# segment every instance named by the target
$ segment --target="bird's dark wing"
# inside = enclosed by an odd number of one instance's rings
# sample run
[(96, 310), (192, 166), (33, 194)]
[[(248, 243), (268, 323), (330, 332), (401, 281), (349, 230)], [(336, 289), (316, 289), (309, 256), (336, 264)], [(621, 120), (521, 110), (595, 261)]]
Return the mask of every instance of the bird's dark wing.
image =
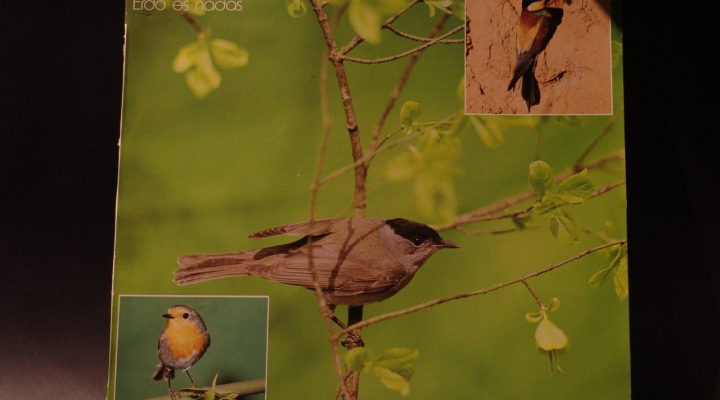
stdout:
[(249, 239), (255, 239), (283, 235), (299, 236), (312, 235), (321, 235), (330, 232), (330, 227), (340, 219), (330, 218), (328, 219), (321, 219), (313, 221), (312, 225), (312, 229), (310, 229), (311, 223), (307, 221), (288, 225), (274, 227), (249, 235)]

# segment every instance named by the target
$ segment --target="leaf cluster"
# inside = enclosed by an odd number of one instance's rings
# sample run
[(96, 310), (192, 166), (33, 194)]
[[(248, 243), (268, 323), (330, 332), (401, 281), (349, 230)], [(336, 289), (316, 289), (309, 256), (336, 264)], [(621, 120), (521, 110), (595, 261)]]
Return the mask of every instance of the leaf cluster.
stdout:
[(628, 262), (627, 243), (626, 243), (614, 248), (611, 254), (612, 261), (610, 266), (599, 271), (592, 276), (588, 283), (594, 287), (598, 287), (602, 285), (610, 273), (613, 272), (613, 281), (618, 298), (622, 301), (629, 295), (628, 278)]
[(551, 167), (543, 161), (538, 160), (529, 165), (529, 183), (532, 189), (541, 198), (533, 204), (533, 210), (536, 214), (547, 218), (550, 222), (550, 230), (554, 237), (563, 244), (572, 245), (579, 239), (580, 231), (572, 217), (560, 207), (563, 203), (570, 204), (579, 204), (592, 197), (595, 187), (593, 180), (586, 169), (569, 177), (557, 184), (555, 174)]
[(371, 351), (364, 347), (357, 347), (348, 352), (346, 356), (347, 368), (352, 371), (362, 371), (367, 372), (372, 371), (382, 384), (389, 389), (397, 391), (404, 396), (409, 395), (410, 388), (409, 381), (414, 373), (413, 363), (419, 355), (419, 351), (406, 348), (392, 348), (380, 354), (377, 358), (373, 359)]
[(246, 66), (250, 57), (247, 50), (239, 47), (236, 43), (227, 40), (216, 38), (209, 39), (207, 33), (195, 41), (181, 48), (173, 62), (173, 70), (178, 73), (185, 73), (187, 84), (195, 96), (200, 99), (204, 98), (213, 90), (219, 87), (221, 80), (221, 76), (215, 67), (216, 64), (221, 70)]

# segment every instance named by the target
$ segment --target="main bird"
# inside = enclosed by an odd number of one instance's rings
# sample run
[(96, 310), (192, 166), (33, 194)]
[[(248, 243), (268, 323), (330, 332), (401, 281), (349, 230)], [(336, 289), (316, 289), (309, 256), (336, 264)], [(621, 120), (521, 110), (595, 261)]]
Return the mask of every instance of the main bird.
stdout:
[[(384, 300), (392, 296), (407, 285), (418, 270), (436, 251), (445, 248), (459, 248), (456, 244), (443, 240), (436, 231), (426, 225), (404, 219), (351, 218), (347, 219), (324, 219), (270, 228), (250, 235), (251, 240), (279, 235), (305, 236), (295, 242), (248, 251), (214, 254), (192, 254), (179, 257), (180, 268), (176, 269), (174, 281), (181, 286), (221, 278), (251, 275), (282, 283), (314, 289), (313, 278), (308, 266), (308, 254), (311, 247), (317, 281), (331, 310), (340, 305), (354, 307)], [(339, 325), (344, 326), (337, 318), (333, 318)]]
[(530, 107), (539, 104), (540, 100), (539, 86), (534, 74), (537, 56), (545, 49), (559, 23), (554, 23), (553, 13), (546, 6), (546, 0), (522, 0), (522, 9), (519, 22), (516, 45), (516, 66), (514, 70), (513, 77), (508, 87), (508, 91), (515, 88), (517, 82), (521, 77), (523, 78), (521, 94), (527, 105), (530, 112)]

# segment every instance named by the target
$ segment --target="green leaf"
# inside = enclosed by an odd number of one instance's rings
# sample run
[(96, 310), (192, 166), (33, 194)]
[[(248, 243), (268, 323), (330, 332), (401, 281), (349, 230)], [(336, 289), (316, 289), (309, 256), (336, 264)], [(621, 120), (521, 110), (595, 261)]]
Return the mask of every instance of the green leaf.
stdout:
[(533, 204), (533, 211), (541, 215), (546, 217), (551, 216), (557, 208), (557, 204), (551, 195), (548, 193)]
[(558, 309), (560, 305), (560, 302), (558, 298), (552, 298), (550, 304), (549, 308), (548, 306), (548, 311), (554, 311)]
[(239, 48), (238, 45), (233, 42), (216, 38), (210, 41), (210, 50), (215, 61), (219, 67), (225, 69), (241, 67), (247, 65), (249, 58), (248, 50)]
[(450, 8), (454, 2), (451, 0), (424, 0), (425, 4), (429, 7), (429, 17), (433, 17), (435, 14), (435, 7), (439, 8), (443, 12), (447, 14), (452, 14)]
[(419, 351), (415, 349), (403, 348), (392, 348), (379, 355), (375, 361), (376, 364), (388, 368), (393, 369), (397, 366), (403, 365), (411, 362), (417, 359), (419, 355)]
[(568, 203), (575, 204), (581, 203), (591, 197), (595, 189), (594, 183), (587, 170), (587, 168), (577, 174), (572, 175), (560, 183), (553, 194), (556, 197)]
[(426, 171), (417, 175), (414, 182), (413, 190), (416, 200), (416, 205), (419, 212), (428, 218), (435, 218), (439, 217), (444, 222), (450, 222), (455, 216), (457, 212), (457, 198), (452, 180), (447, 176), (441, 177), (431, 172)]
[(519, 215), (511, 217), (511, 219), (515, 227), (519, 230), (523, 230), (527, 228), (528, 223), (532, 221), (532, 216), (529, 214), (525, 214), (523, 215)]
[(571, 216), (561, 209), (557, 208), (552, 212), (552, 216), (550, 218), (550, 230), (554, 237), (563, 244), (570, 245), (574, 244), (579, 239), (580, 231)]
[(413, 152), (406, 152), (398, 155), (386, 163), (385, 168), (385, 175), (388, 180), (398, 182), (407, 180), (415, 176), (418, 170), (418, 166), (421, 161), (423, 155)]
[(380, 31), (381, 25), (381, 15), (375, 8), (371, 6), (367, 0), (351, 0), (348, 9), (348, 15), (351, 25), (357, 34), (365, 40), (372, 44), (378, 44), (381, 39), (381, 35)]
[(543, 317), (535, 332), (535, 336), (536, 342), (539, 348), (545, 351), (559, 350), (563, 349), (567, 346), (568, 342), (566, 335), (553, 323), (548, 319), (543, 310)]
[(214, 88), (208, 81), (205, 75), (199, 70), (194, 68), (190, 70), (186, 73), (186, 81), (193, 94), (199, 99), (205, 98)]
[(348, 369), (355, 371), (359, 371), (363, 369), (368, 362), (370, 362), (371, 354), (370, 350), (369, 350), (364, 347), (356, 347), (349, 351), (346, 356), (346, 361)]
[(543, 314), (540, 312), (537, 312), (533, 313), (527, 313), (525, 316), (526, 320), (531, 323), (536, 323), (542, 319), (543, 318)]
[(205, 44), (205, 40), (197, 40), (182, 47), (179, 51), (172, 63), (173, 70), (178, 73), (186, 72), (189, 68), (195, 64), (199, 56), (204, 50)]
[(464, 0), (456, 0), (453, 4), (452, 8), (452, 12), (455, 17), (464, 22), (466, 20), (465, 15), (465, 4)]
[(286, 0), (286, 8), (291, 17), (295, 18), (302, 17), (307, 11), (307, 5), (305, 0)]
[(399, 374), (396, 373), (387, 368), (376, 366), (372, 368), (374, 373), (378, 378), (383, 385), (392, 390), (398, 391), (402, 396), (406, 396), (410, 390), (410, 386), (407, 380)]
[(472, 123), (475, 130), (484, 144), (490, 148), (498, 148), (503, 142), (503, 135), (498, 125), (489, 120), (483, 120), (475, 116), (469, 116), (469, 118)]
[(401, 109), (400, 114), (401, 125), (403, 126), (407, 135), (411, 134), (413, 125), (418, 121), (422, 110), (417, 102), (409, 101), (404, 103)]
[(212, 390), (207, 390), (204, 394), (203, 399), (206, 400), (215, 400), (216, 398), (216, 393), (215, 391), (211, 389)]
[(456, 89), (456, 94), (460, 100), (464, 102), (465, 90), (465, 77), (463, 76), (460, 80)]
[(606, 268), (601, 270), (595, 273), (590, 279), (588, 283), (593, 287), (598, 287), (602, 285), (606, 279), (612, 269), (612, 267), (608, 267)]
[(613, 279), (617, 296), (622, 301), (629, 295), (628, 278), (628, 264), (626, 247), (622, 246), (619, 252), (619, 258)]
[(419, 351), (417, 350), (405, 348), (393, 348), (384, 352), (375, 360), (374, 364), (375, 366), (387, 368), (403, 377), (407, 381), (409, 381), (414, 373), (414, 368), (412, 364), (419, 356)]
[(426, 1), (425, 4), (428, 6), (429, 10), (429, 17), (434, 17), (435, 13), (435, 8), (431, 3)]
[(545, 162), (539, 160), (530, 164), (529, 169), (529, 183), (534, 192), (540, 196), (542, 196), (553, 188), (555, 184), (555, 176), (551, 167)]

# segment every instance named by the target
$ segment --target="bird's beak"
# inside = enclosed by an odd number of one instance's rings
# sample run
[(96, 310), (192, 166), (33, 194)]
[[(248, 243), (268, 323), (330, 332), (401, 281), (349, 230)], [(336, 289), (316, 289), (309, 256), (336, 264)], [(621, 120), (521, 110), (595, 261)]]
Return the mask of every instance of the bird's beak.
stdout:
[(169, 319), (171, 319), (176, 318), (170, 314), (163, 314), (163, 317)]
[(441, 243), (436, 244), (433, 246), (441, 249), (444, 248), (460, 248), (460, 246), (454, 243), (444, 240), (442, 240)]

